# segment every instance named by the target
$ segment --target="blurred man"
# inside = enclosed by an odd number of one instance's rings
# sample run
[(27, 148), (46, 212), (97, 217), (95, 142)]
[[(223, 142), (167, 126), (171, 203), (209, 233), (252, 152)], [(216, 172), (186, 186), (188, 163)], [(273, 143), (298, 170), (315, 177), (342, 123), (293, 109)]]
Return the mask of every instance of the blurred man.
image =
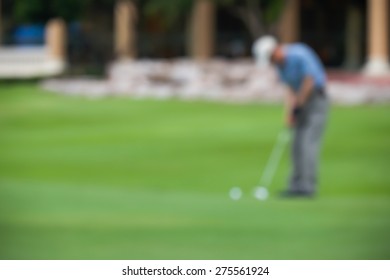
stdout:
[(317, 167), (320, 145), (327, 117), (328, 106), (328, 102), (325, 91), (326, 81), (326, 76), (323, 65), (317, 55), (306, 45), (300, 43), (281, 45), (272, 36), (264, 36), (257, 40), (253, 47), (253, 52), (260, 67), (264, 67), (271, 64), (276, 66), (281, 81), (287, 85), (289, 89), (285, 99), (286, 117), (286, 125), (292, 128), (293, 132), (292, 155), (292, 172), (288, 187), (283, 195), (288, 197), (303, 196), (312, 196), (316, 194), (317, 171)]

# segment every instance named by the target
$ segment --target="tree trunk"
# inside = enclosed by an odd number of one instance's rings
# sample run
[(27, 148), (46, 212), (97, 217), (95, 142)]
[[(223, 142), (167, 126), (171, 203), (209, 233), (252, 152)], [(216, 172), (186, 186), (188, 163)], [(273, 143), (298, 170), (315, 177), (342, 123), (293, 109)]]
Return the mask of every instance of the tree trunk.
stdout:
[(193, 12), (191, 20), (191, 27), (190, 52), (193, 58), (197, 60), (206, 60), (212, 57), (214, 50), (215, 28), (215, 5), (213, 1), (207, 0), (196, 0), (193, 8)]
[(252, 0), (246, 0), (244, 4), (245, 5), (233, 6), (228, 9), (233, 15), (243, 22), (253, 40), (255, 40), (259, 37), (264, 34), (265, 30), (265, 26), (262, 22), (262, 14), (260, 9), (258, 5), (258, 1)]

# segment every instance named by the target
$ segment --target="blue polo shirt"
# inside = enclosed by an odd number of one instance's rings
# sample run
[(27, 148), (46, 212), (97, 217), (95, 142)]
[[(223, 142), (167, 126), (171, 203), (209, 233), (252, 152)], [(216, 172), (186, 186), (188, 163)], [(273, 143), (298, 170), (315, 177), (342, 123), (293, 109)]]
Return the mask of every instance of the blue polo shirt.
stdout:
[(305, 77), (309, 76), (313, 78), (314, 82), (315, 88), (321, 88), (325, 87), (326, 81), (326, 76), (324, 68), (318, 56), (314, 52), (313, 50), (306, 45), (301, 43), (297, 43), (293, 44), (289, 44), (284, 46), (285, 55), (285, 59), (283, 64), (277, 66), (280, 78), (283, 82), (289, 86), (297, 93), (301, 87), (303, 81)]

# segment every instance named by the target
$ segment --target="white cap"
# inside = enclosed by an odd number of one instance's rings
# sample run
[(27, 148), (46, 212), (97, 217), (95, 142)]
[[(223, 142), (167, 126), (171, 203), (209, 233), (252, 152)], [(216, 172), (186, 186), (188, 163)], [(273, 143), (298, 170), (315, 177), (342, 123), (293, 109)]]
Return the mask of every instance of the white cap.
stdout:
[(276, 39), (272, 36), (267, 35), (257, 39), (253, 45), (252, 51), (254, 56), (256, 60), (257, 65), (262, 68), (269, 66), (271, 63), (271, 57), (273, 52), (277, 46), (278, 44)]

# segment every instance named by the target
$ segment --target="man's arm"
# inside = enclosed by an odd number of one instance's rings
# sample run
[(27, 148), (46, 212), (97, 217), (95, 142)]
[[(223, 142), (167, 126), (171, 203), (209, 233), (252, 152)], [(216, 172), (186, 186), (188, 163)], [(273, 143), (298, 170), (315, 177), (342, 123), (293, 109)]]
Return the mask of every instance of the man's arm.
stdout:
[(304, 79), (298, 94), (296, 106), (301, 107), (305, 105), (311, 94), (313, 90), (314, 86), (314, 81), (312, 77), (310, 76), (306, 76)]
[(295, 123), (295, 121), (293, 111), (297, 104), (297, 98), (292, 89), (290, 88), (288, 88), (288, 90), (285, 96), (285, 120), (287, 127), (292, 127)]
[(314, 79), (310, 76), (306, 76), (299, 91), (296, 96), (293, 92), (291, 88), (288, 92), (285, 99), (285, 104), (286, 126), (291, 127), (295, 125), (296, 119), (301, 110), (301, 107), (304, 106), (312, 93), (314, 85)]

